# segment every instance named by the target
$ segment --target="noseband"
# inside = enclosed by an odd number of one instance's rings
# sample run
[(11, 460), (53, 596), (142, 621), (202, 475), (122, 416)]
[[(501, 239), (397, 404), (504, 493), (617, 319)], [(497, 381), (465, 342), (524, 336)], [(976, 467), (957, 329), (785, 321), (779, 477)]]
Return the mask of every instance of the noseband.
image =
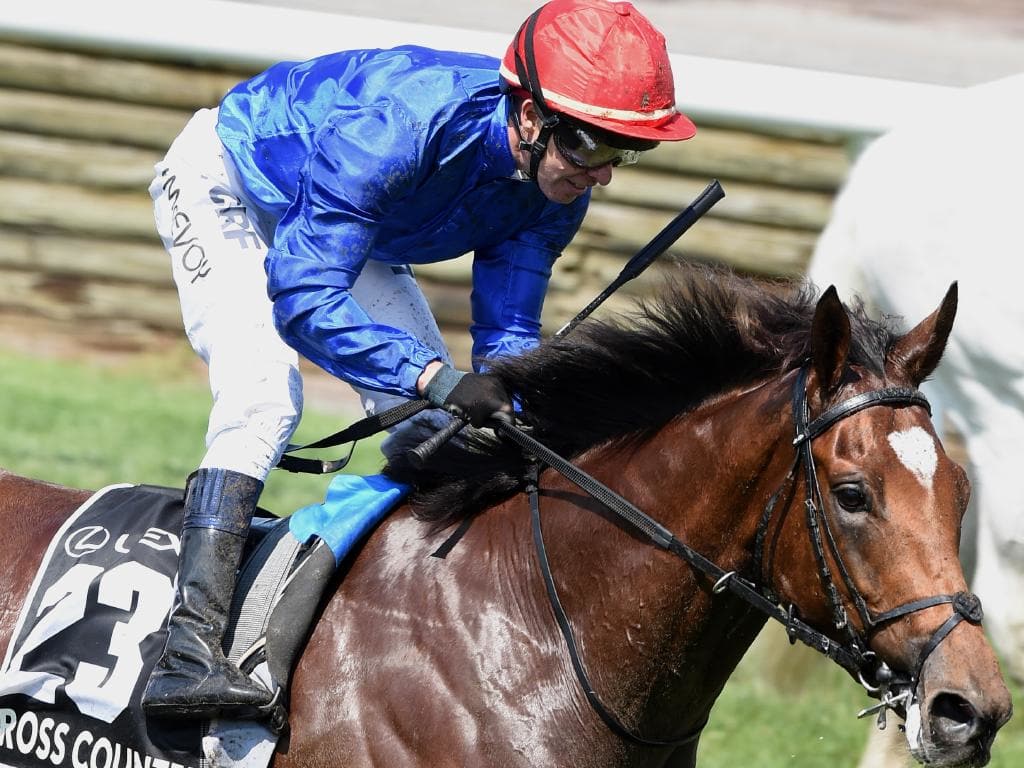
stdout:
[[(965, 620), (978, 625), (982, 619), (981, 601), (969, 592), (919, 598), (878, 614), (872, 614), (843, 561), (825, 513), (811, 446), (813, 440), (844, 418), (870, 407), (922, 407), (931, 413), (927, 399), (917, 389), (898, 387), (885, 388), (853, 396), (810, 420), (806, 389), (808, 369), (805, 365), (795, 379), (792, 396), (795, 432), (796, 458), (781, 486), (769, 499), (756, 532), (754, 559), (763, 582), (761, 586), (724, 570), (676, 538), (668, 529), (583, 471), (511, 424), (497, 424), (497, 431), (523, 449), (530, 459), (525, 489), (529, 497), (535, 545), (550, 603), (568, 648), (575, 673), (590, 704), (613, 732), (636, 745), (657, 747), (676, 746), (694, 742), (703, 725), (681, 739), (659, 740), (644, 738), (621, 723), (597, 695), (582, 662), (572, 630), (555, 588), (540, 524), (538, 478), (542, 465), (556, 470), (657, 546), (668, 550), (714, 581), (713, 593), (729, 591), (755, 609), (783, 624), (792, 643), (799, 640), (825, 655), (856, 676), (869, 694), (881, 700), (879, 704), (863, 711), (860, 715), (879, 710), (879, 724), (883, 726), (886, 711), (911, 702), (924, 662), (956, 625)], [(800, 620), (792, 605), (784, 609), (768, 586), (763, 547), (777, 500), (794, 482), (801, 467), (805, 476), (805, 502), (807, 526), (820, 580), (825, 591), (836, 629), (842, 631), (846, 641), (838, 643)], [(932, 606), (951, 604), (954, 612), (933, 634), (920, 653), (912, 673), (895, 673), (869, 649), (866, 639), (851, 625), (826, 553), (826, 547), (867, 634), (897, 619)]]

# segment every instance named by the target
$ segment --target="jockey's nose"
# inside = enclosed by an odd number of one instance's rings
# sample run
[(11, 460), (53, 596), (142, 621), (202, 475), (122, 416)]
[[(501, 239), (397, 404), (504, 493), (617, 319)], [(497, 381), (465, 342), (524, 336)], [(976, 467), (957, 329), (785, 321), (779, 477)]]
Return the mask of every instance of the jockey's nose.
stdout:
[(612, 179), (613, 171), (613, 167), (610, 162), (600, 166), (587, 170), (588, 176), (593, 179), (595, 183), (604, 186), (608, 185)]

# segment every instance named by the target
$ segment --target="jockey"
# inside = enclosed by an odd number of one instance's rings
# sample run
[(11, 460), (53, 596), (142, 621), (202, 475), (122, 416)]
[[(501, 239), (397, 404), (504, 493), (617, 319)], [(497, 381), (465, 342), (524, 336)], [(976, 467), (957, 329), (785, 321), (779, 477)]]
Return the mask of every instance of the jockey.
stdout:
[[(216, 110), (199, 110), (172, 144), (151, 185), (158, 230), (170, 255), (188, 339), (208, 366), (213, 399), (204, 458), (187, 485), (176, 601), (169, 620), (166, 648), (142, 697), (150, 715), (261, 717), (272, 696), (225, 659), (221, 645), (241, 552), (264, 481), (281, 456), (302, 414), (299, 354), (355, 387), (368, 414), (416, 397), (468, 418), (475, 427), (512, 410), (509, 393), (484, 371), (487, 358), (519, 354), (539, 342), (541, 309), (553, 263), (576, 233), (588, 206), (591, 186), (609, 184), (616, 166), (632, 163), (660, 142), (689, 139), (696, 132), (692, 121), (676, 110), (673, 79), (664, 38), (630, 3), (604, 0), (553, 0), (536, 11), (521, 27), (501, 62), (487, 56), (407, 47), (339, 52), (301, 63), (282, 62), (230, 90)], [(456, 370), (409, 265), (451, 259), (474, 252), (471, 302), (474, 372)]]

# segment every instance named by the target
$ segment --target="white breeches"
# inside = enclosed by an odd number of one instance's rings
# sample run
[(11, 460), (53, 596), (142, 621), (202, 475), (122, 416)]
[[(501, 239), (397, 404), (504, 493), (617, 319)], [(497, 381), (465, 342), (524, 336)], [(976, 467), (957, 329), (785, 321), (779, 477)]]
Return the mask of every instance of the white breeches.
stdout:
[[(272, 305), (267, 296), (264, 262), (274, 225), (246, 201), (234, 170), (216, 134), (217, 110), (201, 110), (193, 117), (155, 169), (156, 175), (150, 187), (158, 231), (171, 258), (173, 276), (178, 289), (185, 332), (194, 350), (207, 363), (213, 400), (206, 438), (207, 451), (200, 466), (228, 469), (264, 480), (279, 459), (301, 417), (303, 402), (298, 356), (279, 336), (272, 320)], [(451, 362), (434, 317), (410, 270), (369, 261), (352, 288), (352, 295), (375, 322), (406, 330)], [(356, 388), (367, 414), (397, 405), (403, 398)]]

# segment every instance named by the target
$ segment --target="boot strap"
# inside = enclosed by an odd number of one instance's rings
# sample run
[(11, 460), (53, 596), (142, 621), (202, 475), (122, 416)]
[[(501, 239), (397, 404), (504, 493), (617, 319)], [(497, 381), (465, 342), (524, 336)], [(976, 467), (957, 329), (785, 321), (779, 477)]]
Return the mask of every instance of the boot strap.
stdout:
[(247, 475), (229, 470), (213, 468), (201, 468), (189, 477), (185, 500), (185, 512), (183, 528), (212, 528), (245, 538), (264, 483)]

